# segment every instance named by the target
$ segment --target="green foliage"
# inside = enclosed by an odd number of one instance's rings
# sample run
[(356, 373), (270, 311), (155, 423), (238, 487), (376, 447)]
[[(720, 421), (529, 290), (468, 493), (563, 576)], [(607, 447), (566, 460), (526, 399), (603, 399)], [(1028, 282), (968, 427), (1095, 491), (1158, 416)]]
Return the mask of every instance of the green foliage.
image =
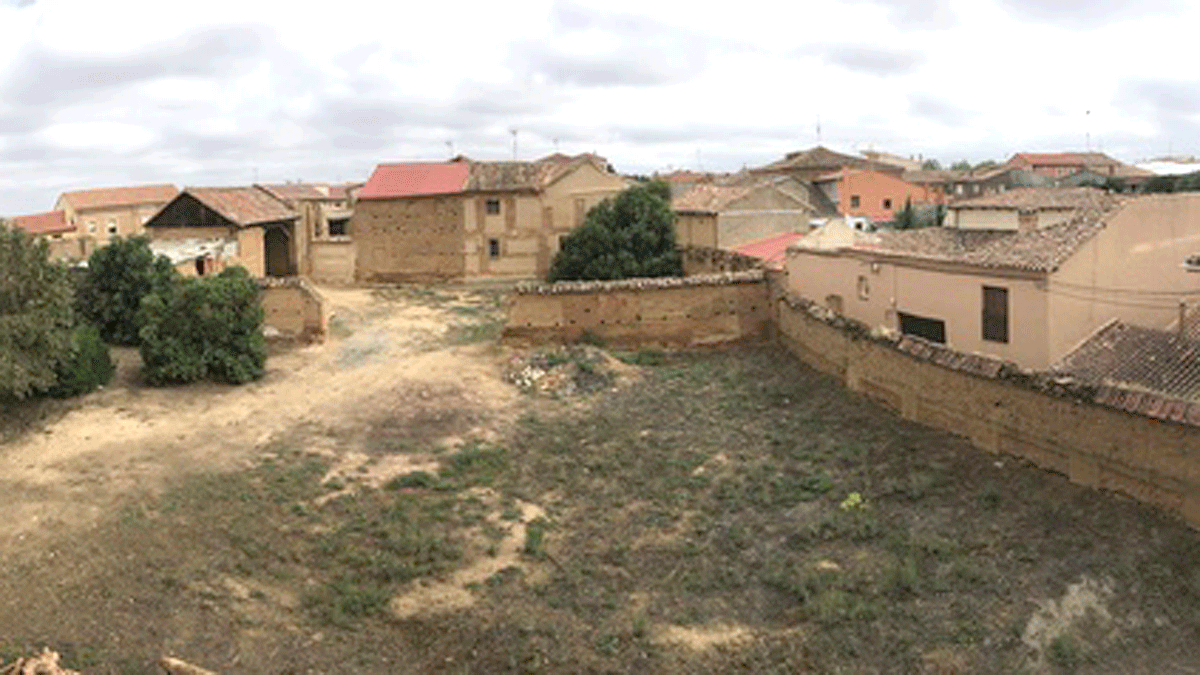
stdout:
[(946, 213), (945, 206), (940, 204), (914, 207), (910, 198), (906, 198), (905, 204), (903, 208), (895, 212), (894, 219), (892, 225), (894, 229), (901, 230), (917, 229), (928, 227), (939, 227), (943, 224)]
[(964, 159), (955, 162), (951, 165), (950, 169), (953, 171), (969, 171), (973, 168), (969, 161)]
[(922, 169), (924, 170), (937, 171), (943, 169), (940, 163), (937, 159), (932, 158), (925, 160), (922, 164)]
[(148, 240), (141, 237), (126, 239), (117, 237), (108, 245), (95, 251), (89, 258), (87, 272), (79, 288), (76, 304), (79, 312), (97, 326), (106, 341), (126, 345), (137, 345), (139, 341), (138, 311), (143, 298), (153, 293), (162, 293), (174, 283), (178, 276), (166, 256), (155, 257), (149, 247)]
[(605, 200), (589, 211), (584, 223), (564, 239), (561, 249), (554, 259), (547, 279), (552, 282), (566, 280), (606, 280), (639, 277), (681, 276), (683, 272), (681, 259), (676, 248), (673, 212), (671, 208), (669, 187), (663, 182), (651, 182), (629, 188), (613, 198)]
[(1200, 190), (1200, 172), (1195, 172), (1184, 175), (1164, 176), (1156, 176), (1149, 179), (1142, 184), (1140, 191), (1144, 193), (1168, 193)]
[(57, 367), (63, 355), (71, 352), (74, 317), (72, 306), (72, 289), (66, 268), (50, 261), (48, 247), (44, 241), (35, 241), (23, 232), (0, 223), (0, 398), (22, 398), (53, 387), (58, 379)]
[(974, 166), (974, 170), (978, 171), (983, 170), (994, 168), (1000, 165), (997, 161), (989, 159), (990, 160), (985, 160), (979, 163)]
[(73, 344), (68, 357), (61, 361), (56, 369), (57, 381), (47, 392), (51, 396), (63, 398), (85, 394), (108, 383), (114, 375), (116, 367), (110, 355), (108, 346), (102, 339), (98, 330), (90, 324), (85, 324), (76, 328), (73, 334)]
[(155, 385), (186, 383), (206, 379), (236, 384), (241, 384), (261, 377), (264, 371), (266, 351), (262, 330), (264, 312), (258, 301), (258, 289), (242, 267), (227, 268), (219, 276), (187, 279), (144, 297), (138, 316), (144, 374), (148, 382)]

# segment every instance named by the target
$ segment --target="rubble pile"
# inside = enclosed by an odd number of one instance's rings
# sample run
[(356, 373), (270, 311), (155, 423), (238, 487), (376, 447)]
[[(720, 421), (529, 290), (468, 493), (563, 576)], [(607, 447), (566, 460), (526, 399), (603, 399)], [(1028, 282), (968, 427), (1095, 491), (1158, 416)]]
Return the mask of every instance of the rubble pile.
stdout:
[(6, 666), (0, 663), (0, 675), (81, 675), (78, 671), (66, 669), (59, 665), (60, 655), (48, 649), (43, 649), (42, 653), (34, 657), (28, 658), (20, 658), (15, 662)]
[(615, 383), (621, 364), (600, 349), (589, 345), (578, 344), (519, 354), (510, 358), (504, 372), (505, 380), (516, 386), (524, 392), (555, 397), (567, 397), (595, 392), (610, 387)]

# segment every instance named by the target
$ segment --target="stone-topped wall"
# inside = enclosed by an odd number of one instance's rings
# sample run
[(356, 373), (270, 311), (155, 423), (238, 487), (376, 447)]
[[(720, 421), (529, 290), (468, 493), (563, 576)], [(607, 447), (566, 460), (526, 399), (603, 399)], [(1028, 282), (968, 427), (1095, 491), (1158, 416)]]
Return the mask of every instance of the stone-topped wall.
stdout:
[(683, 277), (592, 282), (563, 282), (552, 284), (526, 284), (519, 286), (510, 298), (504, 340), (511, 342), (539, 343), (576, 341), (586, 334), (613, 346), (644, 347), (695, 347), (766, 338), (771, 330), (766, 279), (761, 269), (741, 272)]
[(1123, 493), (1180, 515), (1189, 523), (1200, 528), (1200, 420), (1200, 405), (1144, 393), (1105, 388), (1097, 390), (1054, 381), (1047, 376), (1025, 372), (1014, 365), (985, 356), (961, 353), (911, 337), (872, 335), (863, 325), (848, 321), (797, 297), (775, 295), (774, 309), (779, 342), (804, 362), (841, 379), (847, 386), (917, 422), (963, 436), (982, 449), (1023, 457), (1045, 468), (1067, 475), (1075, 483)]
[(679, 249), (683, 262), (685, 276), (698, 275), (725, 272), (739, 272), (763, 268), (763, 261), (757, 258), (722, 249), (696, 246), (686, 246)]

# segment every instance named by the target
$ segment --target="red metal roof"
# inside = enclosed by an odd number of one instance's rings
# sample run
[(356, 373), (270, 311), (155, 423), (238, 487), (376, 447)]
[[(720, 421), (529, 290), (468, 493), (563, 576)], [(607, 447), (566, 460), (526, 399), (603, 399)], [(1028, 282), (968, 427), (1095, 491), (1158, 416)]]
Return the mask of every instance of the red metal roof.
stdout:
[(765, 260), (769, 268), (782, 269), (785, 262), (785, 256), (787, 248), (804, 236), (804, 233), (789, 232), (745, 243), (733, 248), (733, 252)]
[(64, 211), (59, 210), (45, 213), (27, 215), (14, 217), (11, 221), (15, 227), (31, 234), (53, 234), (73, 231), (73, 227), (66, 222)]
[(453, 161), (434, 163), (408, 163), (382, 164), (377, 167), (358, 195), (358, 200), (385, 199), (430, 195), (451, 194), (462, 192), (465, 188), (471, 171), (471, 163), (464, 161)]

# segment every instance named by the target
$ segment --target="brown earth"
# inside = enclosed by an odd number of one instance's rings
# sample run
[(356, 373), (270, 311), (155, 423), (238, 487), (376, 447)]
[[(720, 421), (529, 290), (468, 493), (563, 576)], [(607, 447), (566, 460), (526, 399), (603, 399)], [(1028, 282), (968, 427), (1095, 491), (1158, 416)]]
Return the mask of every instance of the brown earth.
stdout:
[(901, 421), (768, 346), (693, 354), (625, 353), (620, 364), (595, 348), (517, 352), (496, 346), (502, 296), (494, 289), (327, 289), (338, 314), (326, 344), (277, 350), (262, 381), (240, 388), (206, 385), (156, 390), (138, 385), (136, 352), (120, 351), (120, 376), (108, 389), (76, 401), (5, 412), (0, 472), (0, 664), (49, 646), (83, 673), (152, 673), (159, 658), (169, 654), (223, 673), (827, 672), (832, 673), (1200, 673), (1200, 535), (1148, 508), (1076, 486), (1011, 458), (980, 453), (959, 439)]

